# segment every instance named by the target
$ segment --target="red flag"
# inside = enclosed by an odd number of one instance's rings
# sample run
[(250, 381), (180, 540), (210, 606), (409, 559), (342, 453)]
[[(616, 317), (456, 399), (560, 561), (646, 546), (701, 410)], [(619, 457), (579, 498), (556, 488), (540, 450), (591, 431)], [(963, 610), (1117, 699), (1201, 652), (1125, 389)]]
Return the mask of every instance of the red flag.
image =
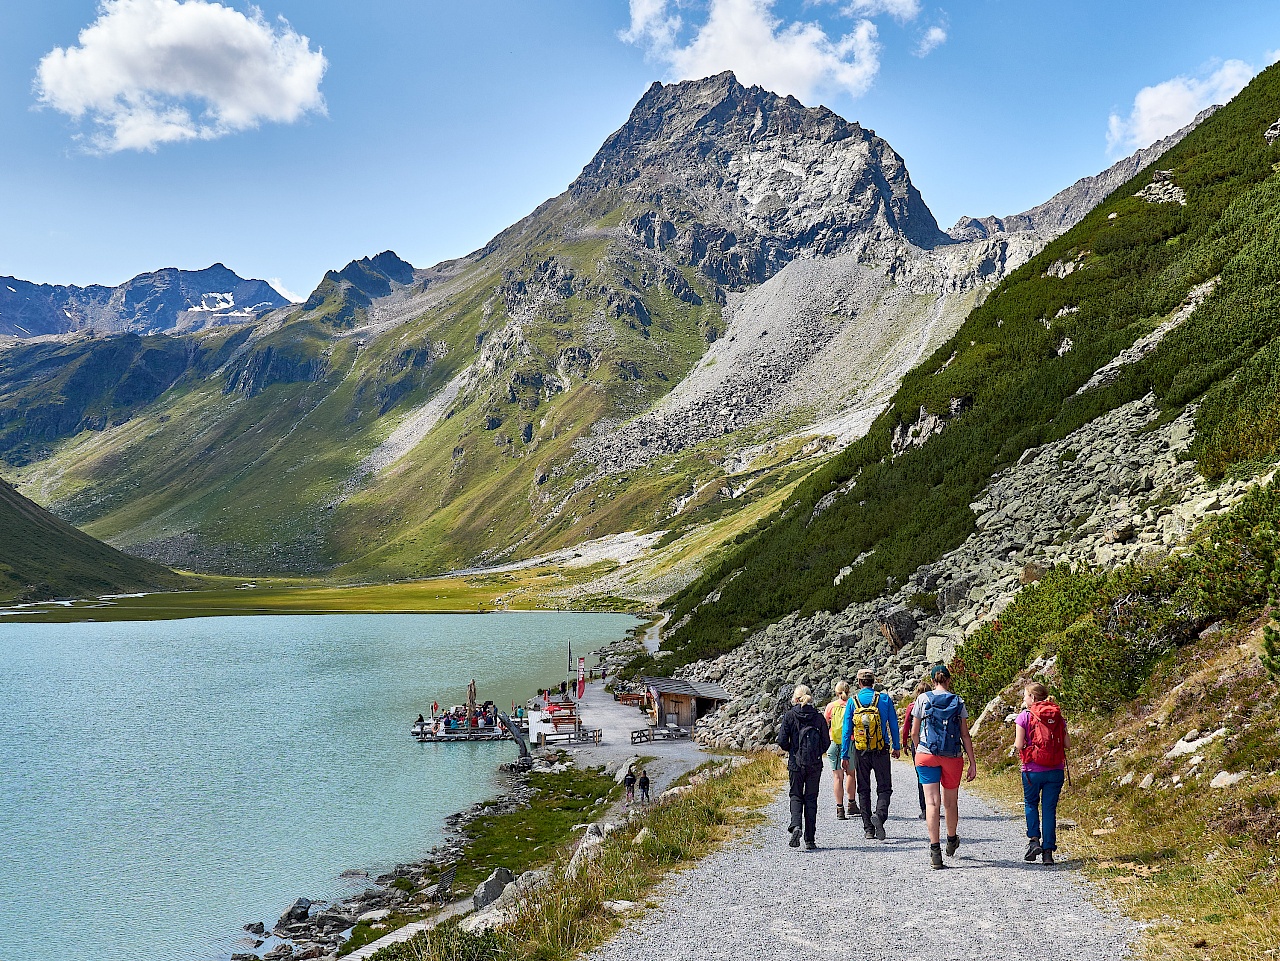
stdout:
[(578, 671), (577, 696), (580, 700), (584, 696), (586, 683), (586, 676), (585, 657), (579, 657), (578, 662)]

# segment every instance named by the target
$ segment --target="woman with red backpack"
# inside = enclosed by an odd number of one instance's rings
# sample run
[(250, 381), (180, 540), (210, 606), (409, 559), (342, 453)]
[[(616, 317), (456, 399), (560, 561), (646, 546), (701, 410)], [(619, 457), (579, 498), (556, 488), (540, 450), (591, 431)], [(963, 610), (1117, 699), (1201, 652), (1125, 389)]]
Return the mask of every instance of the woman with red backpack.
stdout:
[(1066, 753), (1070, 743), (1066, 722), (1058, 705), (1049, 699), (1047, 689), (1041, 683), (1031, 682), (1024, 687), (1023, 709), (1015, 719), (1015, 747), (1020, 754), (1028, 841), (1024, 861), (1033, 862), (1040, 856), (1047, 865), (1055, 864), (1056, 836), (1056, 809), (1065, 779)]

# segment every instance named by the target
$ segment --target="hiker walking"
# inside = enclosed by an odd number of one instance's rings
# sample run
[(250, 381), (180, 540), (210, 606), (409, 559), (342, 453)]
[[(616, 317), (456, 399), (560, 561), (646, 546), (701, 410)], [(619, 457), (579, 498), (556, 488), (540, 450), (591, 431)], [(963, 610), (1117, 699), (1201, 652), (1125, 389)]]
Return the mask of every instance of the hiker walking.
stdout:
[[(892, 792), (890, 757), (899, 758), (901, 749), (897, 713), (891, 697), (874, 689), (875, 672), (865, 668), (858, 671), (856, 678), (859, 688), (849, 699), (845, 710), (841, 751), (841, 762), (844, 772), (855, 771), (857, 792), (865, 836), (869, 839), (885, 840), (885, 829)], [(871, 803), (871, 777), (874, 772), (876, 783), (876, 803), (873, 810)]]
[[(841, 764), (841, 748), (843, 741), (843, 729), (845, 709), (848, 699), (850, 685), (847, 681), (839, 680), (835, 688), (835, 698), (826, 706), (823, 713), (828, 722), (831, 744), (828, 754), (832, 772), (833, 788), (836, 804), (836, 818), (842, 820), (860, 813), (857, 799), (856, 772), (850, 774), (847, 778)], [(848, 805), (846, 814), (846, 798)]]
[[(913, 732), (914, 725), (913, 720), (915, 701), (920, 695), (932, 689), (932, 683), (928, 675), (921, 678), (912, 694), (912, 699), (904, 711), (901, 730), (901, 736), (904, 750), (908, 753), (912, 760), (913, 768), (916, 748)], [(923, 785), (917, 774), (917, 781), (919, 812), (918, 819), (923, 820), (926, 815), (926, 805)]]
[(790, 806), (789, 846), (800, 847), (802, 833), (807, 850), (816, 850), (815, 834), (817, 805), (822, 771), (822, 760), (829, 747), (830, 739), (828, 726), (821, 714), (813, 707), (810, 689), (805, 684), (795, 687), (792, 699), (793, 706), (783, 717), (777, 741), (778, 745), (788, 752), (788, 762)]
[(634, 797), (637, 778), (634, 767), (628, 767), (626, 775), (624, 777), (623, 784), (626, 791), (626, 802), (629, 807), (634, 801)]
[(913, 738), (916, 744), (915, 764), (919, 781), (924, 787), (926, 802), (926, 824), (930, 841), (930, 865), (936, 869), (945, 868), (941, 847), (938, 814), (940, 804), (945, 814), (947, 832), (946, 855), (953, 856), (958, 848), (958, 793), (964, 766), (962, 754), (968, 758), (967, 780), (972, 781), (978, 774), (969, 730), (967, 709), (962, 698), (951, 691), (951, 674), (945, 665), (939, 663), (930, 670), (932, 690), (918, 695), (913, 712)]
[(1024, 687), (1023, 709), (1015, 719), (1015, 747), (1020, 754), (1028, 846), (1023, 860), (1031, 862), (1042, 856), (1044, 864), (1053, 865), (1056, 846), (1056, 810), (1065, 779), (1066, 752), (1070, 744), (1066, 721), (1058, 705), (1049, 698), (1047, 689), (1041, 683), (1031, 682)]
[(646, 804), (650, 803), (650, 780), (645, 769), (642, 768), (639, 773), (637, 784), (640, 792), (640, 799), (642, 803)]

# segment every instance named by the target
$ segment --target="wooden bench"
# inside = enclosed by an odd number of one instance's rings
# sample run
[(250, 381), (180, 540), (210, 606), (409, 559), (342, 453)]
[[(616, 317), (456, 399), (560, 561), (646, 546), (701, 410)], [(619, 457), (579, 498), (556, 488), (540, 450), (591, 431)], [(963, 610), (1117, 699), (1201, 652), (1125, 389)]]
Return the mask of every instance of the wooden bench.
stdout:
[(564, 727), (569, 727), (575, 730), (580, 727), (581, 720), (577, 715), (570, 712), (558, 712), (550, 717), (550, 722), (558, 734)]
[(645, 695), (641, 693), (631, 693), (622, 693), (618, 695), (618, 701), (625, 705), (639, 707), (645, 699)]
[(632, 744), (650, 742), (654, 740), (654, 729), (647, 727), (645, 728), (631, 731), (630, 737)]

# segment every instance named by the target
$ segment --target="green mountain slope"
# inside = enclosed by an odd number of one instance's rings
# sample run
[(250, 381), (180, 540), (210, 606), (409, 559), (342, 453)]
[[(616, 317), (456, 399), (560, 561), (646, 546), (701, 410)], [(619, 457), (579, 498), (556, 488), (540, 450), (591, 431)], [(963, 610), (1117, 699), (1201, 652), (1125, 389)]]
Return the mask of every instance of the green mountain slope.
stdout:
[(122, 553), (68, 525), (15, 491), (8, 483), (0, 479), (0, 602), (17, 603), (56, 598), (73, 598), (147, 590), (176, 589), (184, 584), (184, 578), (158, 565)]
[[(890, 406), (866, 435), (808, 480), (778, 515), (705, 576), (673, 599), (677, 628), (665, 642), (685, 661), (727, 650), (746, 633), (791, 611), (840, 610), (855, 600), (870, 600), (962, 541), (975, 528), (971, 504), (995, 472), (1016, 462), (1025, 450), (1064, 435), (1102, 412), (1152, 392), (1170, 415), (1198, 403), (1194, 454), (1203, 473), (1212, 478), (1252, 459), (1272, 455), (1280, 442), (1280, 149), (1262, 136), (1280, 114), (1280, 69), (1273, 67), (1257, 77), (1246, 90), (997, 288), (953, 338), (906, 378)], [(1096, 371), (1173, 316), (1198, 285), (1215, 282), (1204, 303), (1137, 362), (1118, 367), (1111, 382), (1087, 388)], [(919, 446), (909, 441), (923, 414), (939, 417), (944, 429)]]
[[(276, 312), (220, 346), (200, 337), (181, 339), (182, 349), (217, 362), (190, 364), (161, 396), (94, 431), (75, 424), (24, 457), (18, 477), (62, 515), (115, 544), (181, 567), (251, 573), (336, 571), (342, 575), (387, 578), (424, 575), (497, 557), (525, 556), (622, 530), (654, 528), (698, 491), (687, 512), (712, 503), (723, 485), (729, 440), (721, 437), (661, 460), (643, 472), (605, 473), (580, 454), (581, 443), (598, 425), (624, 422), (649, 409), (685, 377), (724, 329), (722, 309), (730, 293), (761, 283), (798, 256), (949, 243), (913, 187), (902, 161), (880, 137), (829, 112), (739, 84), (728, 74), (702, 81), (653, 87), (570, 188), (466, 258), (417, 271), (388, 252), (329, 273), (304, 305)], [(795, 478), (790, 470), (761, 477), (744, 499), (764, 497)]]

